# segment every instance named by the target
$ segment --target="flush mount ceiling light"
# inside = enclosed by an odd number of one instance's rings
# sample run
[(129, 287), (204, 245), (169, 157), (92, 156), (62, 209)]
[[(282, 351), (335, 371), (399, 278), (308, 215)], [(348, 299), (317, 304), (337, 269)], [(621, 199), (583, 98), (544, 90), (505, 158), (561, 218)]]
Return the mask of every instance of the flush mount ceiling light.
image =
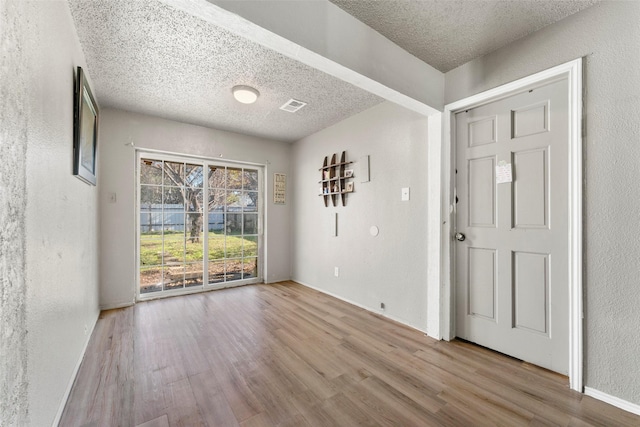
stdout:
[(234, 97), (238, 102), (246, 104), (251, 104), (255, 102), (259, 96), (259, 91), (249, 86), (241, 85), (237, 85), (232, 88), (232, 90)]

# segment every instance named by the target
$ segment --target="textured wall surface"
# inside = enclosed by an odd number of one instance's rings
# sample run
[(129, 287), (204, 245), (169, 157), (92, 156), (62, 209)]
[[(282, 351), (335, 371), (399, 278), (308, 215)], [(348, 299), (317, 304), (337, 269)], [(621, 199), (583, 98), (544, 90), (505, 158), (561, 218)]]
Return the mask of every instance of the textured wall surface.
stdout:
[(640, 404), (640, 284), (640, 242), (637, 238), (640, 206), (640, 96), (640, 2), (631, 1), (601, 3), (495, 52), (450, 71), (446, 76), (446, 102), (451, 102), (579, 57), (585, 57), (584, 77), (585, 95), (585, 144), (584, 155), (585, 177), (584, 219), (585, 269), (585, 385), (636, 404)]
[(98, 314), (97, 257), (97, 190), (72, 176), (73, 112), (74, 68), (85, 63), (72, 23), (67, 3), (63, 1), (6, 2), (2, 3), (2, 151), (0, 211), (3, 239), (13, 239), (9, 244), (2, 242), (2, 369), (2, 407), (0, 425), (23, 425), (44, 426), (53, 424)]
[[(266, 242), (267, 261), (265, 282), (272, 282), (290, 279), (290, 199), (286, 205), (276, 205), (272, 204), (273, 173), (289, 173), (290, 144), (206, 128), (202, 127), (119, 110), (104, 109), (101, 118), (101, 145), (100, 162), (101, 178), (99, 182), (101, 219), (100, 232), (101, 261), (100, 268), (100, 301), (103, 308), (132, 304), (136, 290), (136, 233), (135, 229), (136, 189), (136, 156), (134, 148), (126, 144), (133, 142), (136, 147), (207, 157), (212, 159), (233, 160), (266, 164)], [(111, 193), (116, 193), (116, 203), (109, 203), (108, 198)]]
[[(293, 144), (292, 158), (293, 240), (292, 255), (293, 279), (363, 306), (373, 311), (380, 312), (380, 303), (384, 302), (386, 307), (383, 314), (424, 331), (427, 325), (427, 288), (426, 284), (427, 234), (426, 212), (427, 208), (427, 118), (411, 112), (388, 101)], [(324, 156), (347, 151), (347, 159), (353, 161), (355, 192), (348, 195), (347, 206), (325, 207), (319, 192), (320, 169)], [(358, 158), (370, 154), (371, 182), (360, 184)], [(401, 202), (401, 187), (410, 187), (411, 201)], [(334, 213), (338, 214), (338, 237), (331, 236)], [(375, 225), (381, 232), (374, 238), (368, 230)], [(334, 267), (339, 267), (339, 277), (334, 277)]]
[(27, 415), (27, 346), (25, 256), (26, 176), (26, 157), (28, 120), (24, 96), (28, 80), (21, 78), (27, 65), (22, 45), (26, 23), (26, 17), (17, 2), (1, 1), (0, 6), (0, 160), (0, 257), (0, 426), (25, 425)]

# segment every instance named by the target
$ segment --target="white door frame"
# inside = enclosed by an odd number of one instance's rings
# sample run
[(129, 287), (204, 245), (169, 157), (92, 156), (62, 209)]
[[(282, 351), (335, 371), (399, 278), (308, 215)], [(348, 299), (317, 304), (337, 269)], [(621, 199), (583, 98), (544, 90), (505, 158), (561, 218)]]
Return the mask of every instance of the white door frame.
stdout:
[[(219, 159), (196, 155), (178, 153), (154, 149), (136, 148), (135, 162), (136, 184), (135, 220), (136, 234), (135, 252), (136, 264), (136, 278), (134, 300), (136, 302), (190, 294), (265, 282), (266, 272), (266, 241), (267, 233), (265, 232), (267, 199), (267, 165), (258, 163), (224, 159)], [(259, 173), (258, 224), (258, 260), (258, 276), (254, 279), (226, 282), (216, 285), (205, 283), (202, 288), (181, 289), (169, 291), (153, 292), (144, 295), (140, 293), (140, 248), (140, 174), (139, 167), (141, 159), (146, 157), (158, 160), (201, 163), (205, 169), (210, 165), (246, 167), (255, 168)], [(203, 253), (208, 253), (208, 240), (204, 241)], [(203, 259), (203, 263), (209, 262)], [(203, 213), (207, 215), (208, 211)]]
[[(454, 260), (452, 234), (455, 221), (454, 202), (455, 180), (452, 174), (455, 150), (455, 113), (506, 97), (547, 80), (567, 77), (569, 82), (569, 177), (569, 332), (570, 336), (569, 353), (569, 376), (571, 389), (583, 392), (583, 333), (582, 274), (583, 270), (582, 247), (582, 58), (569, 62), (447, 105), (442, 114), (442, 144), (438, 147), (434, 144), (428, 155), (439, 158), (439, 163), (433, 158), (429, 159), (429, 173), (430, 189), (435, 191), (438, 183), (440, 192), (436, 195), (431, 192), (429, 219), (431, 235), (430, 249), (439, 251), (438, 256), (431, 260), (428, 270), (431, 291), (429, 297), (438, 295), (439, 307), (430, 301), (430, 322), (429, 335), (447, 340), (455, 338), (455, 314)], [(439, 316), (435, 316), (433, 309), (437, 309)]]

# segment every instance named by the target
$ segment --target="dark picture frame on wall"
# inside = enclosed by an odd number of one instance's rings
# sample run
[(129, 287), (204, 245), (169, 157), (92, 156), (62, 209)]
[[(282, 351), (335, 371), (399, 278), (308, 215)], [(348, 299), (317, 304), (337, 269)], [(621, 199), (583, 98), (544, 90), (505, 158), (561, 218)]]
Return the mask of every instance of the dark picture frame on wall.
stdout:
[(77, 74), (75, 83), (74, 100), (74, 128), (73, 161), (73, 174), (83, 181), (91, 185), (96, 185), (96, 158), (99, 110), (91, 91), (82, 68), (77, 66)]

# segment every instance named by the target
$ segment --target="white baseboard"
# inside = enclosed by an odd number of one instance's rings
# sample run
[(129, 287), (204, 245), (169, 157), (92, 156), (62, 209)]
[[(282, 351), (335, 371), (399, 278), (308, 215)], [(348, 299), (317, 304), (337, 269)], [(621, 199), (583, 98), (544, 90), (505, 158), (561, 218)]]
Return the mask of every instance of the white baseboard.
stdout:
[(635, 404), (616, 397), (600, 391), (589, 387), (584, 387), (584, 394), (612, 405), (631, 413), (638, 415), (640, 415), (640, 405)]
[(365, 306), (361, 304), (320, 288), (308, 284), (296, 279), (290, 279), (292, 281), (325, 294), (363, 309), (394, 321), (410, 328), (418, 331), (423, 333), (427, 335), (426, 331), (393, 316), (388, 315), (383, 311), (374, 309), (370, 307)]
[(91, 327), (87, 334), (85, 343), (79, 358), (73, 371), (69, 382), (66, 390), (61, 401), (59, 408), (53, 422), (52, 426), (54, 427), (59, 426), (60, 421), (68, 399), (69, 397), (77, 375), (84, 357), (94, 330), (100, 315), (99, 311), (97, 316), (93, 322)]
[(134, 302), (125, 302), (127, 303), (114, 304), (100, 305), (100, 309), (101, 311), (108, 310), (123, 308), (132, 306), (136, 303)]

